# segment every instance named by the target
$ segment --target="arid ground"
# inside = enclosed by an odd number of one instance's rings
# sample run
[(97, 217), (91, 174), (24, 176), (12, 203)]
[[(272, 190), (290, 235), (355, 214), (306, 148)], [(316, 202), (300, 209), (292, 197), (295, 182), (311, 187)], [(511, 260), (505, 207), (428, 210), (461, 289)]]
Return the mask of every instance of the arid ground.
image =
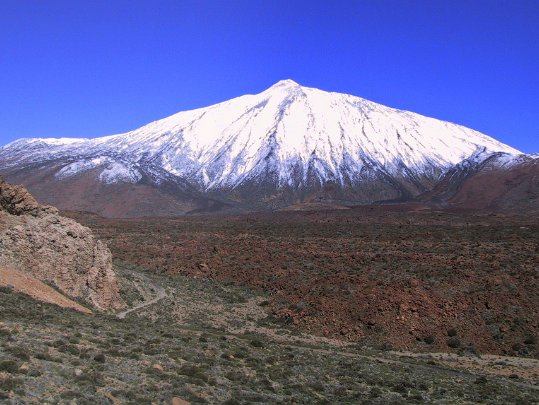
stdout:
[(231, 217), (199, 216), (165, 219), (112, 220), (78, 212), (68, 214), (89, 226), (110, 246), (122, 299), (127, 306), (115, 312), (87, 314), (32, 299), (11, 280), (0, 288), (0, 404), (228, 404), (278, 403), (285, 404), (539, 404), (538, 313), (538, 250), (539, 220), (530, 217), (429, 211), (417, 206), (372, 207), (354, 209), (282, 212)]
[(482, 215), (459, 212), (435, 211), (412, 205), (362, 207), (344, 210), (293, 211), (235, 216), (197, 216), (168, 219), (158, 218), (123, 220), (104, 219), (93, 215), (73, 214), (77, 220), (93, 229), (99, 237), (106, 241), (116, 259), (160, 273), (171, 275), (178, 274), (239, 285), (267, 295), (267, 309), (275, 321), (296, 326), (303, 332), (373, 346), (421, 351), (469, 352), (539, 357), (537, 340), (539, 327), (539, 218), (491, 213)]
[(296, 326), (278, 323), (267, 313), (269, 296), (256, 294), (248, 288), (180, 275), (168, 276), (116, 261), (115, 266), (123, 298), (134, 312), (105, 315), (97, 313), (90, 315), (48, 304), (39, 303), (9, 288), (0, 286), (0, 403), (13, 404), (143, 405), (160, 404), (174, 405), (197, 404), (423, 404), (536, 404), (539, 399), (539, 360), (528, 358), (470, 354), (422, 353), (381, 349), (302, 333)]

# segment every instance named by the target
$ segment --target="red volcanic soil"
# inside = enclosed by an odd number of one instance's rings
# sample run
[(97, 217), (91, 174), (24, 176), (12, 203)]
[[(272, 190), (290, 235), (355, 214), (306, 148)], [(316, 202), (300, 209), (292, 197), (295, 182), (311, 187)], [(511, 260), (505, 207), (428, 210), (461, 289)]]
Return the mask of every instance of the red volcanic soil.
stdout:
[(462, 350), (538, 357), (539, 305), (539, 218), (490, 214), (476, 215), (445, 211), (433, 211), (419, 205), (364, 206), (347, 210), (283, 212), (222, 217), (212, 216), (118, 220), (105, 219), (92, 215), (70, 213), (79, 221), (90, 227), (106, 241), (117, 259), (161, 272), (182, 274), (241, 284), (267, 293), (271, 315), (278, 321), (293, 324), (307, 332), (362, 343), (418, 350), (455, 351)]

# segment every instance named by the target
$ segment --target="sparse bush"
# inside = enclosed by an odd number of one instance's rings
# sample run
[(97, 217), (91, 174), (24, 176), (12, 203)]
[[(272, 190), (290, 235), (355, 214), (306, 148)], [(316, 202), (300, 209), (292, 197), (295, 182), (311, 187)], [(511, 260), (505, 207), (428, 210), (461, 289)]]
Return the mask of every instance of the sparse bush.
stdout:
[(232, 381), (237, 382), (245, 381), (246, 377), (242, 372), (238, 371), (230, 371), (226, 373), (225, 372), (225, 376), (228, 380)]
[(65, 346), (67, 344), (64, 340), (60, 339), (58, 339), (51, 343), (52, 346), (57, 348), (63, 346)]
[(80, 351), (77, 346), (70, 344), (65, 344), (67, 345), (60, 346), (58, 347), (58, 351), (65, 353), (68, 353), (74, 356), (80, 356)]
[(474, 382), (476, 384), (486, 384), (487, 382), (487, 378), (484, 376), (480, 376), (476, 378)]
[(434, 343), (435, 341), (435, 337), (431, 335), (427, 336), (423, 339), (425, 343), (429, 344), (429, 345)]
[(408, 391), (408, 388), (412, 387), (412, 386), (409, 382), (405, 381), (400, 381), (398, 382), (392, 386), (392, 390), (393, 392), (397, 392), (403, 395), (403, 396), (407, 395)]
[(11, 286), (0, 286), (0, 293), (7, 294), (11, 294), (14, 290), (15, 289)]
[(524, 340), (524, 344), (531, 345), (535, 344), (537, 343), (537, 339), (536, 336), (530, 335)]
[(381, 389), (377, 387), (374, 387), (370, 389), (369, 397), (372, 399), (380, 397), (382, 394), (382, 393)]
[(105, 363), (106, 359), (105, 355), (103, 353), (99, 353), (94, 356), (94, 361), (98, 362), (99, 363)]
[[(460, 371), (458, 380), (453, 370), (459, 364), (439, 363), (422, 356), (401, 362), (397, 354), (377, 352), (384, 335), (358, 340), (357, 345), (343, 349), (321, 342), (314, 343), (292, 337), (297, 327), (279, 328), (273, 323), (257, 324), (271, 330), (271, 334), (241, 327), (244, 320), (256, 326), (255, 320), (238, 316), (231, 320), (219, 317), (218, 327), (211, 326), (211, 316), (192, 316), (204, 311), (207, 306), (196, 307), (203, 296), (228, 309), (226, 295), (232, 296), (225, 286), (216, 282), (215, 294), (211, 282), (189, 279), (184, 283), (158, 276), (150, 276), (155, 284), (165, 282), (171, 298), (118, 322), (112, 316), (99, 314), (83, 316), (45, 305), (38, 307), (31, 300), (18, 298), (17, 294), (0, 295), (0, 312), (9, 314), (3, 321), (20, 330), (15, 345), (0, 335), (0, 360), (14, 359), (19, 367), (22, 362), (8, 348), (14, 346), (27, 347), (32, 360), (26, 376), (0, 372), (0, 403), (11, 401), (21, 403), (36, 387), (54, 395), (53, 401), (69, 403), (73, 398), (80, 405), (112, 402), (103, 395), (111, 393), (121, 403), (143, 404), (168, 403), (176, 395), (195, 402), (199, 400), (194, 392), (200, 393), (208, 403), (246, 403), (314, 403), (357, 404), (440, 403), (478, 402), (491, 404), (512, 403), (533, 403), (536, 396), (525, 375), (521, 376), (523, 384), (497, 376), (489, 377), (488, 384), (473, 384), (478, 375), (476, 370)], [(529, 323), (517, 325), (511, 332), (504, 327), (510, 324), (504, 321), (502, 339), (497, 342), (487, 333), (476, 338), (492, 350), (507, 350), (518, 340), (521, 350), (535, 351), (535, 346), (523, 343), (533, 330)], [(468, 342), (463, 332), (470, 326), (464, 323), (447, 323), (441, 332), (432, 330), (436, 342), (429, 343), (428, 329), (416, 348), (428, 348), (427, 344), (442, 344), (451, 337), (458, 338), (463, 342), (455, 350), (445, 346), (447, 351), (466, 351)], [(173, 321), (169, 303), (175, 300), (177, 305), (194, 305), (196, 310), (182, 317), (183, 326)], [(51, 359), (44, 344), (55, 341), (66, 366), (48, 363)], [(167, 371), (155, 374), (147, 367), (152, 364), (160, 364)], [(454, 325), (459, 328), (458, 336), (448, 336), (443, 331)], [(80, 358), (67, 355), (73, 344), (81, 351)], [(18, 376), (24, 385), (4, 391), (14, 380)], [(105, 354), (107, 360), (103, 364), (93, 360), (97, 353)], [(384, 271), (377, 267), (375, 274), (386, 283)], [(315, 271), (322, 273), (324, 268), (320, 261), (315, 261)], [(250, 342), (260, 340), (265, 348), (259, 349)], [(390, 326), (385, 337), (389, 340), (395, 332)], [(229, 326), (237, 327), (249, 333), (235, 333)], [(198, 343), (200, 334), (211, 343)], [(198, 254), (192, 246), (185, 246), (186, 251), (193, 250), (193, 257)], [(197, 385), (190, 394), (187, 384)], [(378, 239), (376, 249), (387, 242)], [(172, 254), (183, 257), (182, 248)], [(145, 347), (154, 355), (142, 355)], [(362, 249), (350, 242), (350, 249)], [(193, 299), (187, 292), (195, 293), (200, 295)], [(329, 297), (340, 290), (328, 290)], [(281, 304), (284, 310), (290, 303), (285, 301)], [(259, 307), (253, 309), (260, 314), (264, 312)], [(272, 339), (273, 332), (279, 335), (279, 339)], [(300, 266), (291, 262), (290, 269)], [(353, 272), (365, 270), (360, 266)], [(315, 246), (308, 246), (308, 250), (315, 250)], [(491, 339), (497, 346), (489, 346)], [(373, 336), (373, 327), (367, 332)], [(101, 391), (97, 386), (107, 386)], [(443, 271), (443, 277), (450, 273)], [(286, 257), (276, 259), (286, 261)]]
[(40, 370), (36, 369), (32, 369), (28, 372), (28, 376), (33, 377), (38, 377), (42, 375), (42, 372)]
[(184, 365), (178, 370), (178, 374), (184, 375), (190, 377), (202, 380), (202, 381), (206, 382), (208, 381), (208, 377), (203, 371), (203, 370), (198, 367), (194, 366)]
[(0, 399), (6, 399), (10, 397), (6, 395), (6, 396), (2, 397), (2, 391), (11, 391), (22, 384), (23, 380), (19, 378), (15, 378), (11, 376), (9, 376), (6, 378), (0, 379)]
[(88, 369), (78, 377), (76, 377), (76, 380), (79, 384), (84, 385), (88, 384), (94, 386), (98, 386), (100, 387), (105, 385), (105, 380), (103, 376), (99, 371), (92, 369)]
[(257, 348), (262, 348), (264, 347), (264, 343), (261, 340), (257, 339), (253, 339), (252, 341), (251, 339), (250, 345)]
[(457, 332), (455, 328), (451, 328), (447, 330), (447, 336), (452, 337), (453, 337), (457, 336)]
[(30, 359), (29, 351), (26, 347), (22, 346), (12, 346), (7, 349), (12, 355), (22, 360), (27, 361)]
[(238, 405), (242, 404), (237, 400), (232, 398), (223, 402), (222, 405)]
[(4, 361), (0, 361), (0, 371), (4, 371), (8, 373), (16, 373), (18, 369), (18, 366), (16, 361), (12, 360), (2, 360)]
[(228, 353), (225, 352), (220, 355), (221, 358), (227, 360), (231, 360), (233, 359), (231, 355)]
[(389, 351), (394, 350), (394, 348), (390, 343), (386, 342), (384, 342), (380, 347), (379, 345), (379, 350), (384, 351)]
[(48, 352), (44, 352), (42, 353), (40, 352), (35, 354), (35, 358), (41, 360), (52, 361), (52, 357), (51, 356)]
[(459, 354), (466, 356), (475, 356), (480, 357), (480, 354), (474, 343), (470, 343), (465, 347), (464, 347), (461, 349)]
[(85, 350), (81, 350), (79, 356), (80, 359), (88, 359), (90, 356), (90, 354), (87, 349), (83, 349)]
[(65, 399), (74, 399), (83, 397), (83, 395), (81, 393), (70, 390), (66, 390), (68, 391), (62, 391), (64, 392), (60, 393), (60, 398)]
[(447, 346), (449, 346), (451, 348), (458, 348), (461, 344), (460, 340), (458, 338), (454, 337), (450, 337), (447, 341)]

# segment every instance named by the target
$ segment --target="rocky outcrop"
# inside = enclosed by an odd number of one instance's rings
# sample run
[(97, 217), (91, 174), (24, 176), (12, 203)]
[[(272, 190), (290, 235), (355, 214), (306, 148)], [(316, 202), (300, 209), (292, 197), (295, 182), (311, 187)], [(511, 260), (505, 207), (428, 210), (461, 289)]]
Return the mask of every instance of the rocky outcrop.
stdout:
[(30, 274), (37, 279), (51, 283), (69, 297), (80, 299), (100, 310), (113, 310), (124, 306), (112, 265), (111, 253), (105, 244), (95, 238), (90, 229), (83, 226), (73, 220), (60, 216), (57, 209), (53, 207), (40, 205), (22, 186), (14, 186), (0, 179), (0, 265), (9, 266)]
[(28, 214), (36, 217), (44, 214), (45, 213), (57, 213), (57, 211), (54, 207), (46, 206), (41, 206), (24, 187), (11, 185), (7, 183), (0, 178), (0, 204), (1, 210), (6, 212), (9, 214), (18, 216)]

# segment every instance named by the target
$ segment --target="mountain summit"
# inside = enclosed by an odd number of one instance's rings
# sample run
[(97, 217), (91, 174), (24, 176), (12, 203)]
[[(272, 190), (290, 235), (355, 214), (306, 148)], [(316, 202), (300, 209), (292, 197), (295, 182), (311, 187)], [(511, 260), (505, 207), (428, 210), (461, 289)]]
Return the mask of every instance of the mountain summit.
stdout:
[[(22, 139), (0, 148), (0, 170), (8, 179), (21, 181), (46, 202), (69, 208), (89, 209), (82, 201), (90, 190), (98, 207), (103, 201), (98, 194), (120, 189), (149, 193), (157, 206), (143, 213), (178, 214), (207, 207), (276, 208), (311, 199), (339, 200), (348, 204), (368, 203), (373, 201), (412, 197), (432, 189), (445, 173), (467, 159), (482, 160), (495, 153), (518, 155), (518, 151), (474, 130), (414, 113), (391, 108), (351, 95), (328, 92), (302, 86), (291, 80), (282, 80), (259, 94), (242, 96), (212, 106), (178, 113), (127, 133), (93, 139)], [(58, 190), (73, 195), (73, 189), (80, 198), (67, 204), (57, 201)], [(156, 192), (169, 201), (163, 212), (156, 198)], [(41, 192), (44, 183), (52, 192)], [(127, 205), (141, 207), (130, 199)], [(138, 215), (136, 211), (120, 215)]]

